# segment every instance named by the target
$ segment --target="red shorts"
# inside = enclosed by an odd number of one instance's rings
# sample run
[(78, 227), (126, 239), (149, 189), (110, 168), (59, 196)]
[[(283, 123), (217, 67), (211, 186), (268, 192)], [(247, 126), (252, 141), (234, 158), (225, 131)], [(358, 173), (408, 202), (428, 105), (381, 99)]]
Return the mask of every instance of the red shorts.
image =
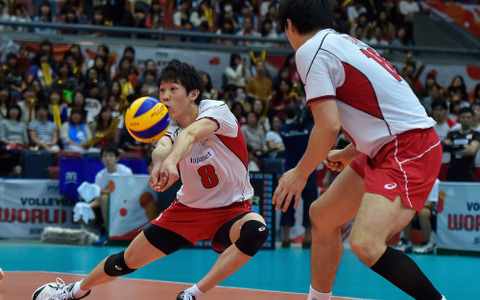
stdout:
[(414, 130), (405, 132), (397, 136), (394, 140), (387, 144), (372, 158), (365, 155), (360, 156), (350, 163), (350, 167), (358, 173), (365, 181), (365, 191), (370, 193), (379, 194), (393, 200), (400, 194), (404, 205), (416, 209), (418, 213), (424, 205), (438, 176), (442, 160), (442, 147), (439, 138), (433, 128), (422, 130)]
[(217, 231), (226, 223), (236, 217), (249, 212), (253, 212), (250, 201), (237, 202), (225, 207), (202, 209), (189, 207), (181, 203), (176, 199), (167, 209), (160, 213), (158, 217), (152, 220), (151, 223), (157, 226), (167, 229), (180, 235), (192, 243), (202, 240), (207, 239), (213, 240)]

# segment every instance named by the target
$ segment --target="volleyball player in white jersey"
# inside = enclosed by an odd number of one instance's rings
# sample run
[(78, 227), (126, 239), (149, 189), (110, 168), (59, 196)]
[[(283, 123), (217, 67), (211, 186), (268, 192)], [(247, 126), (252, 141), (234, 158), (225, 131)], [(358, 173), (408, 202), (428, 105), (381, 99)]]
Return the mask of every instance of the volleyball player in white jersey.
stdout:
[(166, 191), (179, 177), (178, 165), (183, 184), (177, 194), (177, 198), (168, 209), (164, 211), (141, 233), (135, 238), (125, 251), (106, 258), (82, 280), (74, 283), (66, 284), (61, 280), (41, 286), (33, 293), (32, 300), (59, 299), (81, 299), (87, 296), (93, 287), (113, 280), (119, 276), (126, 275), (147, 264), (203, 239), (210, 239), (214, 250), (218, 253), (222, 253), (213, 267), (199, 282), (178, 295), (176, 300), (195, 300), (239, 269), (262, 247), (268, 236), (268, 230), (262, 217), (251, 210), (250, 199), (253, 195), (253, 189), (250, 184), (248, 170), (248, 155), (245, 140), (233, 115), (226, 104), (220, 101), (202, 100), (202, 77), (193, 66), (173, 60), (164, 68), (159, 76), (160, 100), (168, 107), (171, 123), (166, 135), (160, 139), (152, 155), (154, 165), (150, 179), (150, 186), (157, 191)]
[[(305, 86), (307, 103), (314, 115), (315, 123), (306, 151), (296, 167), (286, 172), (282, 177), (272, 199), (277, 209), (286, 210), (293, 196), (298, 199), (310, 173), (323, 161), (331, 170), (342, 171), (327, 191), (309, 208), (312, 223), (311, 284), (308, 300), (330, 299), (335, 277), (342, 254), (341, 226), (351, 219), (355, 219), (350, 236), (350, 243), (353, 251), (366, 265), (415, 299), (439, 300), (443, 297), (411, 259), (403, 253), (386, 246), (387, 241), (406, 226), (423, 206), (439, 172), (442, 156), (441, 144), (433, 128), (435, 122), (429, 117), (408, 85), (395, 71), (391, 65), (366, 44), (352, 37), (332, 31), (332, 12), (329, 0), (282, 0), (278, 12), (279, 19), (284, 25), (287, 38), (296, 52), (297, 68)], [(352, 143), (343, 150), (330, 151), (341, 127), (347, 133)]]

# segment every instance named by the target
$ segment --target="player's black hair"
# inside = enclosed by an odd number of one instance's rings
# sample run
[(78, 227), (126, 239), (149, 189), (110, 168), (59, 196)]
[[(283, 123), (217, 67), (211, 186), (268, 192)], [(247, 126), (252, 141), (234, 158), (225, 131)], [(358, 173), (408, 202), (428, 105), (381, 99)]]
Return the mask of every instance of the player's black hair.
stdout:
[(203, 76), (196, 68), (191, 65), (187, 63), (176, 60), (171, 60), (162, 70), (159, 75), (158, 80), (158, 87), (163, 82), (173, 81), (182, 85), (185, 87), (187, 94), (196, 89), (199, 91), (199, 96), (195, 99), (195, 103), (198, 105), (202, 99), (203, 83)]
[(282, 0), (277, 11), (277, 19), (279, 24), (284, 28), (287, 26), (287, 19), (290, 19), (293, 24), (300, 34), (306, 34), (318, 29), (331, 28), (333, 27), (333, 12), (331, 4), (331, 0)]
[(100, 157), (102, 157), (104, 153), (114, 153), (115, 157), (117, 157), (118, 158), (120, 153), (119, 152), (118, 147), (112, 144), (108, 144), (103, 147), (102, 148), (100, 153)]

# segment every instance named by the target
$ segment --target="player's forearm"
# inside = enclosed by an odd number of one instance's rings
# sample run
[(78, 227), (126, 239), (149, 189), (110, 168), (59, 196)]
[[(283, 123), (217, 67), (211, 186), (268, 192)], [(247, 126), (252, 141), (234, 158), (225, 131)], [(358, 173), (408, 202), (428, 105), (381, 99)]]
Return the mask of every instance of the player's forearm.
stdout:
[(331, 127), (323, 125), (324, 126), (316, 124), (311, 132), (308, 144), (306, 151), (301, 159), (297, 165), (297, 168), (306, 179), (322, 162), (326, 158), (334, 143), (338, 134), (340, 127), (339, 125)]
[(152, 154), (152, 160), (154, 164), (158, 162), (158, 161), (162, 161), (165, 160), (172, 150), (172, 145), (170, 141), (162, 138), (158, 142)]
[(171, 160), (176, 164), (186, 157), (192, 150), (195, 142), (195, 136), (188, 130), (183, 130), (178, 136), (175, 141), (175, 143), (171, 152), (168, 156), (167, 159)]

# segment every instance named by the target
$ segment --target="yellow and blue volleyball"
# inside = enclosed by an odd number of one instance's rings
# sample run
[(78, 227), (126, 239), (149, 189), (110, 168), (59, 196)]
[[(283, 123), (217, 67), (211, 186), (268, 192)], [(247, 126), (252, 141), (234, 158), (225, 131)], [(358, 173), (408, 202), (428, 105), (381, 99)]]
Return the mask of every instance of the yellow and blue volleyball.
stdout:
[(126, 111), (125, 116), (125, 124), (131, 136), (137, 140), (144, 143), (153, 143), (160, 139), (166, 132), (170, 123), (170, 119), (167, 107), (157, 99), (150, 97), (142, 97), (135, 100)]

